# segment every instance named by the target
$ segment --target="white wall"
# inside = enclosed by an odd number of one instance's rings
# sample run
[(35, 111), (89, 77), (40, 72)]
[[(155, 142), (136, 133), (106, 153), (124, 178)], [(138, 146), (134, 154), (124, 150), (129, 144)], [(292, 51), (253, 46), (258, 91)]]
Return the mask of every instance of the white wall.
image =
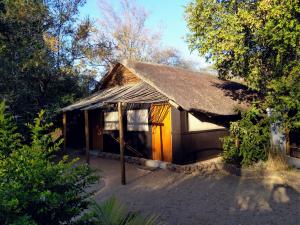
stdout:
[(188, 131), (190, 132), (197, 131), (214, 130), (218, 129), (222, 129), (225, 128), (216, 124), (211, 123), (202, 121), (197, 118), (190, 113), (188, 113)]

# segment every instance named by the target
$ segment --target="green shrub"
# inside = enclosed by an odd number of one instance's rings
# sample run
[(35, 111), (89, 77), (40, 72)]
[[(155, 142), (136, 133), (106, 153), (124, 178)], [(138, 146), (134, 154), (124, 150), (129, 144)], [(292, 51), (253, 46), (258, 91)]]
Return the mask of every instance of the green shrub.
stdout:
[[(57, 143), (52, 143), (51, 137), (48, 133), (51, 125), (43, 123), (43, 112), (41, 112), (33, 125), (29, 126), (31, 130), (32, 138), (32, 143), (29, 145), (20, 145), (5, 157), (0, 158), (0, 224), (41, 224), (45, 225), (62, 224), (74, 224), (74, 217), (79, 216), (88, 206), (92, 193), (86, 191), (88, 187), (97, 181), (97, 177), (93, 175), (92, 170), (86, 165), (74, 165), (76, 160), (68, 160), (67, 156), (57, 162), (53, 155), (59, 148), (61, 141)], [(0, 111), (0, 118), (3, 118), (3, 112)]]
[(269, 119), (263, 116), (260, 110), (254, 107), (249, 110), (243, 113), (242, 114), (242, 119), (236, 122), (232, 122), (230, 126), (230, 135), (224, 138), (223, 139), (223, 158), (226, 162), (236, 164), (239, 166), (248, 166), (260, 160), (266, 160), (268, 155), (268, 150), (270, 143), (270, 126)]
[(12, 116), (7, 113), (5, 113), (6, 107), (5, 103), (4, 102), (0, 102), (0, 158), (5, 157), (7, 157), (13, 150), (18, 149), (21, 145), (21, 135), (15, 131), (18, 129), (14, 123)]

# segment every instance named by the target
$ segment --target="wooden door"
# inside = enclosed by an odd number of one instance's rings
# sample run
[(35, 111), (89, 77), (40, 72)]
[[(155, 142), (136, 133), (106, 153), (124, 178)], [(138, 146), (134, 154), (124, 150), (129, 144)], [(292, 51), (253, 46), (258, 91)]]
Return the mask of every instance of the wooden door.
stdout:
[(93, 150), (99, 150), (103, 151), (103, 112), (99, 110), (93, 110), (91, 114), (91, 118), (90, 123), (91, 121), (90, 127), (92, 128), (91, 133), (91, 142), (92, 146), (91, 146)]
[[(172, 149), (171, 128), (171, 108), (167, 107), (163, 117), (158, 123), (154, 122), (152, 125), (152, 158), (155, 160), (159, 160), (163, 161), (172, 162)], [(160, 111), (161, 110), (157, 107), (165, 107), (167, 106), (159, 105), (153, 105), (151, 111), (152, 113), (156, 113)], [(155, 115), (151, 115), (151, 117), (155, 117)]]

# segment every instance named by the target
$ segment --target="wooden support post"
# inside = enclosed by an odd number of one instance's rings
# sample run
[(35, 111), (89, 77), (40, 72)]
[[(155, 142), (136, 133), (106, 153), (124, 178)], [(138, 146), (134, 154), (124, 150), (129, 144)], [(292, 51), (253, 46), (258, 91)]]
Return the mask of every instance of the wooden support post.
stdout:
[(124, 138), (123, 115), (122, 103), (120, 102), (118, 102), (118, 110), (119, 128), (119, 135), (120, 149), (120, 153), (121, 171), (121, 184), (124, 185), (126, 184), (125, 165), (124, 154)]
[(63, 112), (63, 130), (64, 146), (64, 151), (66, 151), (67, 145), (67, 113), (65, 112)]
[(84, 111), (85, 125), (85, 133), (86, 149), (86, 161), (89, 165), (90, 161), (90, 156), (89, 152), (90, 148), (89, 137), (89, 115), (87, 110)]
[(100, 129), (101, 133), (100, 138), (100, 151), (103, 152), (103, 139), (104, 123), (104, 115), (103, 111), (100, 111), (100, 116), (99, 114), (100, 118)]

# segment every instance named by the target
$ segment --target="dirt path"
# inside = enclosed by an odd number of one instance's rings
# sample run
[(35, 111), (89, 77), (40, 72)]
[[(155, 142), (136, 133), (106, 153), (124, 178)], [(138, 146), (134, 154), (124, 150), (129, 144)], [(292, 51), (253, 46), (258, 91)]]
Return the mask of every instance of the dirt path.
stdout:
[(224, 174), (220, 172), (216, 172), (211, 174), (181, 174), (164, 170), (149, 171), (140, 169), (133, 165), (126, 165), (127, 173), (127, 186), (120, 185), (120, 167), (119, 162), (105, 159), (93, 158), (91, 161), (93, 167), (103, 171), (99, 174), (103, 177), (97, 188), (96, 200), (101, 201), (113, 195), (121, 202), (125, 204), (130, 210), (139, 211), (144, 214), (149, 214), (153, 213), (160, 216), (163, 221), (170, 225), (192, 225), (196, 224), (207, 225), (209, 224), (244, 225), (250, 224), (275, 225), (287, 224), (296, 225), (300, 224), (300, 175), (294, 175), (287, 178), (277, 175), (271, 176), (264, 178), (250, 179)]

